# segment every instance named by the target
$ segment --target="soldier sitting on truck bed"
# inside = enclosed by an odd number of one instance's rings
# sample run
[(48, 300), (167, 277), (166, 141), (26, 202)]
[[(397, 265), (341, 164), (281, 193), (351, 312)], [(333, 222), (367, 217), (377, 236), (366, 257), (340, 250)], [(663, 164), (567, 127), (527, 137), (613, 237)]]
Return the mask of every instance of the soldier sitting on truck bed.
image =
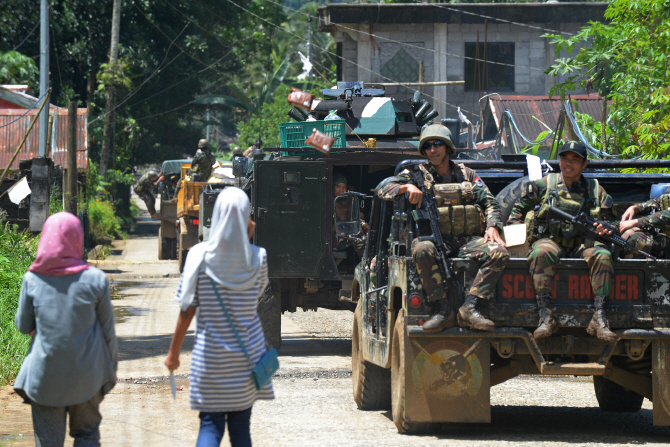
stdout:
[(604, 244), (585, 239), (574, 232), (569, 224), (549, 219), (548, 207), (553, 206), (574, 216), (582, 212), (588, 213), (593, 220), (597, 221), (594, 225), (598, 234), (610, 234), (617, 229), (613, 200), (596, 179), (586, 179), (581, 172), (588, 165), (586, 147), (582, 142), (571, 141), (564, 144), (559, 151), (561, 173), (551, 173), (541, 179), (529, 183), (521, 198), (512, 209), (508, 224), (524, 223), (527, 214), (539, 205), (539, 209), (532, 218), (533, 233), (531, 250), (528, 256), (529, 268), (532, 278), (540, 317), (538, 327), (532, 336), (537, 339), (551, 336), (558, 331), (558, 325), (552, 314), (550, 307), (557, 263), (561, 257), (579, 257), (585, 260), (589, 267), (594, 298), (595, 311), (586, 332), (608, 342), (616, 341), (616, 335), (609, 328), (606, 311), (614, 277), (612, 254)]
[[(623, 238), (639, 249), (659, 258), (670, 259), (670, 238), (667, 234), (670, 228), (670, 188), (666, 193), (659, 197), (640, 204), (629, 207), (623, 215), (619, 228)], [(631, 254), (626, 254), (624, 258), (643, 258), (643, 256), (631, 252)], [(640, 214), (645, 216), (634, 220), (634, 214)]]
[[(501, 226), (500, 206), (474, 171), (462, 165), (450, 162), (450, 156), (456, 154), (450, 131), (440, 124), (433, 124), (422, 130), (419, 147), (421, 155), (426, 156), (429, 161), (419, 166), (428, 190), (434, 194), (435, 186), (446, 183), (460, 184), (463, 209), (474, 210), (479, 217), (476, 222), (451, 222), (453, 206), (439, 203), (441, 228), (451, 227), (450, 234), (443, 234), (444, 240), (453, 256), (474, 259), (482, 263), (464, 304), (458, 311), (458, 324), (463, 327), (489, 331), (494, 329), (494, 323), (481, 315), (476, 308), (479, 301), (491, 299), (509, 256), (499, 233)], [(442, 278), (436, 260), (436, 246), (431, 242), (417, 239), (412, 242), (412, 253), (428, 302), (439, 304), (439, 310), (423, 326), (424, 332), (435, 332), (455, 325), (454, 311), (450, 308)], [(378, 197), (387, 200), (393, 200), (408, 192), (410, 203), (420, 205), (424, 193), (414, 184), (410, 171), (406, 169), (378, 189)]]
[[(198, 149), (194, 157), (191, 162), (190, 177), (190, 181), (197, 182), (207, 182), (211, 176), (212, 172), (213, 166), (217, 161), (210, 149), (208, 141), (205, 139), (200, 139), (198, 145)], [(169, 201), (172, 203), (177, 203), (179, 190), (180, 190), (184, 179), (180, 179), (176, 186), (174, 195), (172, 200)]]
[(140, 177), (133, 187), (134, 190), (137, 194), (145, 203), (152, 218), (156, 218), (161, 217), (156, 213), (155, 204), (155, 198), (151, 191), (157, 183), (159, 176), (155, 170), (150, 170)]

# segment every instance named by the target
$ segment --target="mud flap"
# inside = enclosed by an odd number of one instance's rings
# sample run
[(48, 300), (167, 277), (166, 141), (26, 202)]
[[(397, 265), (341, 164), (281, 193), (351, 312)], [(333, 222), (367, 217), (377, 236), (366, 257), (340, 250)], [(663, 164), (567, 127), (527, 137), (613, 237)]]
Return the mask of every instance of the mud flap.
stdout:
[(490, 340), (474, 338), (444, 339), (409, 337), (406, 346), (405, 377), (406, 403), (405, 414), (410, 421), (418, 422), (491, 423), (490, 407)]
[(653, 348), (652, 354), (653, 358), (652, 364), (653, 396), (653, 426), (670, 426), (670, 343), (666, 340), (654, 340), (652, 344)]

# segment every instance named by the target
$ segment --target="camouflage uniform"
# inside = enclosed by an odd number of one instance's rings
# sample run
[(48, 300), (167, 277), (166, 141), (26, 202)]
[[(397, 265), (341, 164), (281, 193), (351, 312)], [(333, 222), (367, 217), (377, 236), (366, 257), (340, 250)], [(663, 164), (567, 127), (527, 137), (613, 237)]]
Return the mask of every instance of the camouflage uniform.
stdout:
[[(626, 231), (622, 236), (639, 249), (658, 257), (667, 259), (670, 258), (670, 237), (666, 234), (670, 229), (670, 209), (667, 204), (670, 203), (670, 196), (666, 190), (666, 194), (638, 205), (641, 214), (647, 216), (638, 219), (638, 227), (632, 228)], [(623, 257), (628, 258), (644, 258), (643, 256), (636, 253), (629, 252)]]
[(155, 202), (155, 198), (151, 191), (153, 187), (153, 179), (148, 173), (144, 173), (140, 178), (135, 184), (133, 188), (137, 195), (145, 202), (147, 209), (151, 215), (156, 215)]
[[(505, 247), (492, 243), (485, 243), (482, 236), (461, 236), (443, 235), (444, 242), (453, 256), (473, 259), (482, 262), (468, 295), (487, 300), (493, 296), (495, 288), (507, 262), (509, 255)], [(469, 182), (473, 184), (474, 202), (485, 212), (487, 228), (492, 226), (502, 231), (500, 206), (483, 182), (472, 169), (450, 162), (451, 178), (445, 180), (429, 162), (423, 165), (432, 175), (436, 184)], [(415, 239), (411, 245), (412, 254), (428, 301), (433, 302), (446, 298), (446, 293), (436, 260), (436, 247), (432, 242)], [(378, 196), (385, 200), (396, 200), (401, 185), (414, 183), (410, 172), (406, 170), (385, 183), (378, 189)], [(428, 234), (429, 230), (420, 228), (420, 232)]]
[(214, 156), (209, 149), (201, 150), (203, 149), (198, 149), (191, 163), (191, 180), (194, 181), (207, 182), (212, 174), (212, 167), (216, 161)]
[[(597, 242), (593, 244), (578, 236), (569, 238), (561, 235), (548, 237), (547, 231), (537, 236), (542, 238), (533, 243), (528, 257), (529, 269), (532, 276), (535, 290), (537, 294), (552, 293), (556, 267), (559, 259), (563, 257), (580, 257), (586, 261), (590, 271), (592, 288), (595, 296), (609, 296), (614, 278), (612, 255), (605, 245)], [(522, 196), (513, 208), (508, 221), (508, 225), (524, 223), (527, 213), (544, 202), (548, 187), (548, 176), (528, 184)], [(599, 184), (597, 202), (600, 208), (599, 216), (595, 220), (605, 220), (613, 226), (615, 232), (619, 229), (612, 199)], [(558, 190), (569, 195), (575, 201), (580, 202), (588, 194), (587, 181), (582, 175), (580, 182), (574, 182), (570, 188), (565, 185), (560, 174), (557, 184)], [(590, 211), (590, 205), (584, 205), (584, 211)]]

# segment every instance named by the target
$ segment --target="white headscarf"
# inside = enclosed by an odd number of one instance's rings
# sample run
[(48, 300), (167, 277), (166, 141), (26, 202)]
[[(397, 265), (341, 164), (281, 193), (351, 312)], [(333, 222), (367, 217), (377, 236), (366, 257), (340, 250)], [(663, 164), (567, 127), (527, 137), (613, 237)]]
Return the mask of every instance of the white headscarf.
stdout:
[(181, 285), (177, 297), (181, 304), (182, 311), (186, 311), (192, 303), (195, 293), (199, 272), (202, 271), (216, 282), (232, 290), (241, 291), (253, 288), (265, 257), (265, 250), (250, 243), (248, 236), (248, 223), (250, 216), (250, 205), (248, 197), (240, 188), (230, 187), (223, 190), (218, 196), (213, 210), (209, 240), (198, 244), (190, 249), (185, 264), (182, 276)]

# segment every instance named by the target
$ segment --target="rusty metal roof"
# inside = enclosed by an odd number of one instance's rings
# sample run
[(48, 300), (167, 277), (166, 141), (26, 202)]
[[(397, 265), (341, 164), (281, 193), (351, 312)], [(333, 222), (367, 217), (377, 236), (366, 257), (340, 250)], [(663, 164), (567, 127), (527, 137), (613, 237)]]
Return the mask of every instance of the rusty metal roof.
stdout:
[[(5, 169), (22, 140), (38, 110), (34, 109), (14, 123), (8, 124), (26, 112), (25, 109), (0, 109), (0, 169)], [(54, 117), (52, 133), (51, 156), (55, 164), (67, 169), (67, 126), (68, 120), (67, 109), (57, 108), (49, 111)], [(81, 107), (77, 112), (77, 170), (88, 170), (87, 133), (87, 109)], [(19, 160), (31, 159), (39, 156), (39, 120), (34, 126), (21, 150), (9, 169), (18, 170)]]
[[(548, 126), (552, 130), (556, 128), (559, 114), (562, 109), (560, 97), (554, 97), (550, 100), (548, 96), (492, 95), (487, 98), (483, 111), (483, 125), (487, 125), (489, 118), (493, 117), (496, 128), (499, 130), (503, 112), (509, 109), (521, 133), (531, 140), (536, 140), (540, 133), (546, 131)], [(602, 98), (597, 94), (589, 95), (572, 95), (573, 106), (576, 111), (587, 114), (600, 123), (602, 116)], [(544, 123), (547, 127), (540, 124), (538, 120)]]

